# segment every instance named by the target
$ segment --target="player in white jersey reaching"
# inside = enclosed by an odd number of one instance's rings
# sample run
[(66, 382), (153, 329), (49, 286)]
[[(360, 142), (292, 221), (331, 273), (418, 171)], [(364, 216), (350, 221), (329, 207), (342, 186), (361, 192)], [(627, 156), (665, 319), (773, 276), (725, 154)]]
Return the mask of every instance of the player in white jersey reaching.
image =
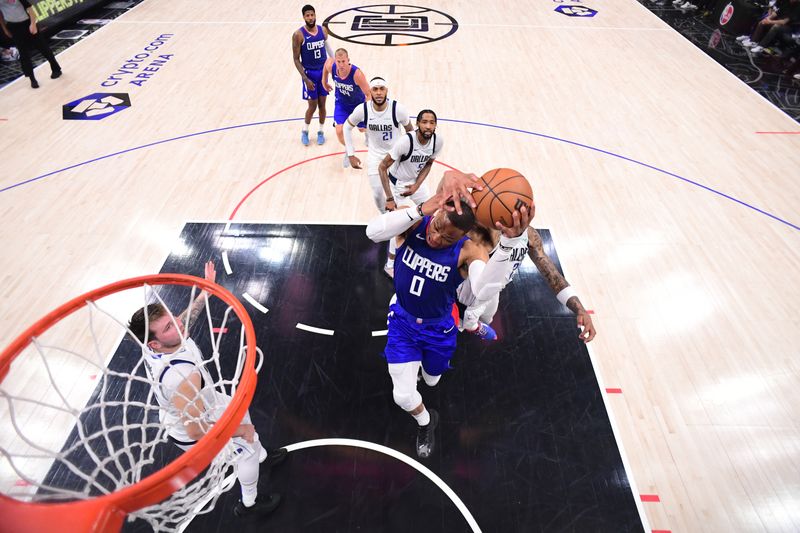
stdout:
[[(509, 258), (513, 265), (503, 284), (503, 288), (512, 281), (514, 275), (527, 254), (545, 279), (558, 300), (575, 314), (578, 327), (580, 331), (579, 338), (587, 344), (597, 335), (591, 317), (585, 309), (575, 291), (560, 273), (545, 252), (542, 239), (536, 229), (527, 227), (527, 242), (510, 251)], [(498, 308), (500, 292), (496, 293), (490, 299), (481, 301), (474, 296), (469, 280), (465, 280), (458, 288), (458, 300), (467, 307), (463, 314), (462, 329), (479, 336), (485, 340), (496, 340), (497, 336), (490, 324)], [(490, 257), (502, 246), (499, 241), (500, 231), (477, 224), (468, 234), (470, 239), (488, 252)]]
[[(150, 380), (160, 384), (153, 393), (160, 407), (159, 416), (162, 424), (166, 427), (170, 440), (183, 450), (188, 450), (205, 434), (226, 409), (232, 398), (214, 389), (214, 381), (206, 369), (207, 362), (191, 337), (184, 337), (184, 320), (189, 326), (199, 316), (208, 294), (203, 290), (186, 310), (176, 317), (160, 303), (150, 304), (136, 311), (131, 318), (128, 327), (143, 345), (146, 367)], [(233, 507), (236, 516), (263, 516), (274, 510), (280, 502), (280, 494), (273, 494), (257, 501), (257, 488), (259, 476), (259, 463), (265, 462), (269, 468), (285, 459), (287, 452), (283, 448), (267, 452), (261, 445), (248, 411), (233, 436), (237, 448), (236, 473), (241, 486), (242, 499)], [(212, 261), (205, 264), (205, 279), (214, 282), (217, 275)]]
[[(576, 292), (558, 271), (553, 262), (545, 252), (542, 239), (537, 230), (531, 227), (526, 230), (527, 239), (519, 239), (514, 248), (506, 248), (500, 241), (501, 232), (494, 228), (488, 228), (476, 223), (467, 234), (472, 241), (487, 252), (491, 258), (498, 250), (508, 256), (509, 266), (501, 290), (510, 283), (527, 253), (540, 273), (545, 279), (558, 300), (575, 314), (580, 339), (586, 343), (590, 342), (597, 334), (591, 317), (582, 304)], [(493, 294), (491, 298), (481, 300), (475, 296), (469, 278), (458, 287), (457, 293), (459, 302), (466, 306), (460, 329), (479, 335), (483, 340), (495, 340), (497, 336), (493, 329), (489, 326), (498, 308), (500, 291)], [(468, 187), (482, 189), (475, 174), (452, 170), (444, 173), (437, 192), (441, 197), (463, 197), (474, 207), (474, 200), (468, 191)]]
[(371, 78), (369, 83), (371, 100), (356, 107), (345, 123), (343, 130), (347, 155), (351, 166), (358, 169), (362, 168), (361, 160), (355, 155), (352, 131), (360, 123), (365, 122), (368, 149), (367, 160), (367, 172), (370, 185), (373, 191), (373, 199), (377, 208), (381, 213), (385, 211), (386, 197), (379, 173), (378, 167), (395, 142), (400, 138), (403, 132), (401, 126), (407, 132), (413, 130), (407, 109), (401, 104), (394, 100), (388, 98), (388, 87), (386, 81), (380, 77)]
[[(425, 181), (431, 169), (433, 162), (440, 152), (444, 144), (442, 138), (436, 135), (437, 116), (433, 110), (424, 109), (417, 115), (417, 130), (408, 133), (395, 142), (390, 150), (378, 167), (382, 185), (386, 196), (385, 211), (394, 211), (402, 199), (410, 200), (416, 205), (420, 205), (430, 198), (431, 194)], [(395, 255), (390, 245), (390, 251), (384, 271), (393, 278), (394, 261)]]

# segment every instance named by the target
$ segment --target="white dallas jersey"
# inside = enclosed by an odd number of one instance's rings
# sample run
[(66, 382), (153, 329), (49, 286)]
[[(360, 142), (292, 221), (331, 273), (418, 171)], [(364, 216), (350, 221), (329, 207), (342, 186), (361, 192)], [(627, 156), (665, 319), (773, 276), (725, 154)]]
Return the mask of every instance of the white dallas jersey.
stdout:
[[(505, 275), (501, 283), (501, 291), (512, 281), (521, 264), (527, 254), (528, 247), (527, 242), (511, 249), (508, 261), (505, 265)], [(480, 302), (472, 291), (470, 280), (468, 277), (459, 285), (457, 293), (459, 302), (469, 307), (479, 305), (486, 302)], [(497, 251), (500, 244), (498, 242), (489, 254), (490, 257)], [(499, 298), (499, 292), (493, 297)]]
[(394, 144), (389, 152), (394, 162), (389, 169), (390, 181), (395, 178), (397, 187), (407, 186), (415, 182), (420, 172), (430, 159), (434, 159), (441, 151), (444, 142), (435, 132), (426, 144), (421, 144), (417, 136), (416, 130), (406, 134)]
[(231, 398), (214, 390), (214, 382), (206, 369), (201, 351), (191, 338), (186, 338), (184, 344), (173, 353), (156, 353), (149, 349), (145, 348), (143, 356), (149, 379), (154, 383), (154, 395), (160, 407), (159, 416), (162, 425), (167, 428), (168, 434), (181, 444), (189, 444), (195, 442), (188, 436), (181, 417), (181, 412), (172, 404), (172, 399), (181, 383), (194, 372), (199, 372), (201, 377), (201, 387), (200, 391), (206, 410), (202, 418), (206, 423), (211, 424), (223, 413)]
[(398, 102), (387, 98), (385, 108), (381, 111), (376, 111), (371, 99), (356, 107), (348, 119), (352, 125), (357, 125), (362, 122), (366, 122), (366, 134), (368, 141), (368, 174), (378, 174), (378, 165), (404, 131), (404, 126), (410, 123), (409, 113), (404, 106)]

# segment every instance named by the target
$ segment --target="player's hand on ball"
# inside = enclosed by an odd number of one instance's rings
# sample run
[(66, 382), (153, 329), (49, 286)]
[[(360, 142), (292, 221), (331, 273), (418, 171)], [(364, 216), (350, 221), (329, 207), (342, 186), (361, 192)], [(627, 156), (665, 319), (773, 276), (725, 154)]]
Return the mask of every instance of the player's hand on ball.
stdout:
[(499, 221), (495, 223), (497, 229), (501, 231), (503, 235), (509, 238), (513, 238), (521, 236), (526, 231), (534, 215), (534, 211), (529, 209), (523, 205), (519, 210), (515, 210), (512, 215), (512, 225), (509, 227), (505, 226)]
[(577, 323), (581, 331), (578, 336), (584, 343), (588, 343), (595, 337), (596, 333), (591, 317), (585, 310), (581, 310), (577, 315)]
[(362, 168), (360, 159), (358, 157), (354, 156), (349, 156), (349, 162), (352, 168), (358, 169)]
[[(455, 200), (463, 197), (470, 207), (475, 208), (476, 204), (468, 188), (473, 188), (479, 190), (483, 189), (478, 177), (472, 173), (466, 173), (456, 170), (449, 170), (444, 173), (440, 189), (444, 195), (441, 207), (450, 210), (455, 210), (458, 214), (462, 214), (461, 203)], [(455, 207), (452, 208), (444, 205), (450, 199), (454, 200)]]

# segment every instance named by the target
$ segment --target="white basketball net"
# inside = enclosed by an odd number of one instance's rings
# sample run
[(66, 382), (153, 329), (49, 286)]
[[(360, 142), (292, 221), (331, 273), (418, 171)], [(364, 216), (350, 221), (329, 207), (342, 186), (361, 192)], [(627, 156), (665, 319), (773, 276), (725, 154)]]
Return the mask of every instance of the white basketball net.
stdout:
[[(89, 300), (86, 307), (53, 326), (61, 332), (50, 339), (50, 330), (32, 342), (12, 365), (12, 369), (0, 385), (0, 487), (5, 495), (22, 501), (49, 502), (89, 499), (114, 492), (136, 483), (148, 475), (166, 466), (171, 459), (183, 452), (169, 440), (169, 428), (160, 422), (167, 410), (158, 404), (155, 393), (159, 376), (149, 376), (144, 359), (150, 352), (127, 327), (127, 318), (123, 320)], [(234, 481), (232, 472), (236, 449), (230, 441), (201, 474), (162, 503), (131, 513), (129, 520), (139, 518), (148, 522), (155, 531), (181, 531), (195, 515), (210, 511), (221, 493), (231, 488)], [(198, 319), (195, 330), (205, 321), (211, 346), (202, 346), (204, 372), (213, 379), (204, 383), (201, 390), (207, 411), (194, 417), (171, 406), (172, 414), (208, 429), (226, 406), (213, 404), (213, 391), (234, 396), (242, 371), (246, 352), (244, 326), (239, 331), (236, 364), (221, 365), (220, 348), (232, 310), (229, 305), (218, 324), (214, 324), (210, 302), (205, 300), (205, 320)], [(169, 309), (159, 293), (145, 285), (137, 290), (124, 291), (111, 296), (127, 300), (120, 306), (120, 314), (157, 302)], [(129, 362), (109, 368), (108, 360), (119, 345), (135, 353)], [(137, 306), (129, 304), (131, 294), (139, 293)], [(180, 337), (188, 339), (190, 324), (186, 323)], [(192, 287), (189, 302), (194, 302), (198, 289)], [(177, 329), (177, 321), (170, 311), (170, 319)]]

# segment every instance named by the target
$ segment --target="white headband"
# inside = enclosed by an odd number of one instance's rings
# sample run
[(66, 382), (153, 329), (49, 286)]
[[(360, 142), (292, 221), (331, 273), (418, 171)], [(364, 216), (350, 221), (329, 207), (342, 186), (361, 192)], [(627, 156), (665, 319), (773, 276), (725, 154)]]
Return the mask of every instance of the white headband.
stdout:
[(381, 87), (387, 87), (386, 81), (382, 78), (375, 78), (370, 81), (369, 87), (370, 85), (370, 88)]

